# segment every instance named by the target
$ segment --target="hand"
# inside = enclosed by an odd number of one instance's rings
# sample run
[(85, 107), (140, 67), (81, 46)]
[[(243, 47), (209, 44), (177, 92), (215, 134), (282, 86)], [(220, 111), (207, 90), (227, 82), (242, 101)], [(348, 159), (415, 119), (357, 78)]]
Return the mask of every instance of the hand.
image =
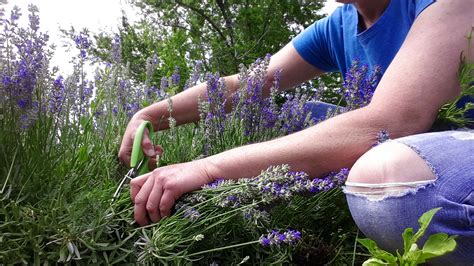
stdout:
[[(137, 128), (145, 121), (152, 121), (152, 117), (142, 113), (138, 113), (133, 116), (128, 125), (124, 134), (120, 148), (119, 153), (119, 159), (128, 166), (130, 166), (131, 155), (133, 144), (134, 139)], [(142, 149), (145, 155), (150, 158), (149, 165), (150, 169), (156, 168), (156, 155), (162, 155), (163, 151), (162, 147), (158, 145), (154, 146), (153, 145), (150, 139), (148, 130), (149, 129), (145, 128), (142, 141)]]
[(201, 160), (178, 164), (157, 168), (152, 172), (138, 177), (131, 180), (131, 198), (134, 205), (134, 218), (141, 227), (151, 222), (156, 223), (162, 218), (170, 215), (170, 212), (176, 200), (186, 193), (199, 189), (205, 184), (212, 182), (214, 178), (210, 177), (206, 168), (205, 159)]

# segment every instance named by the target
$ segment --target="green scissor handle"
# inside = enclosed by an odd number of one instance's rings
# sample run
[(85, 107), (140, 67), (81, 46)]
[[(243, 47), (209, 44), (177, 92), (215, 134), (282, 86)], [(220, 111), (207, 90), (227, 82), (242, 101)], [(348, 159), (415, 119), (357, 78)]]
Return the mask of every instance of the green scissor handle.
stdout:
[[(142, 149), (142, 145), (141, 145), (145, 129), (145, 127), (148, 128), (149, 134), (150, 139), (152, 139), (154, 134), (152, 122), (148, 121), (143, 121), (137, 129), (134, 139), (131, 157), (130, 166), (134, 168), (140, 165), (139, 169), (137, 169), (138, 175), (142, 175), (150, 171), (148, 166), (149, 158), (144, 153)], [(144, 161), (141, 163), (139, 162)]]

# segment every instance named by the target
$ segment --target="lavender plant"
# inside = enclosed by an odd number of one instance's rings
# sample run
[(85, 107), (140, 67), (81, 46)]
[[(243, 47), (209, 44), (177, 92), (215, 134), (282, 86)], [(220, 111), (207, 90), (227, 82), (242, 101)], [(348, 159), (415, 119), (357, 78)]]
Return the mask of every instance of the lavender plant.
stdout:
[(373, 70), (369, 73), (369, 66), (365, 64), (361, 64), (359, 60), (354, 60), (350, 69), (346, 74), (343, 84), (339, 92), (343, 97), (347, 104), (345, 107), (347, 111), (359, 108), (369, 104), (372, 98), (374, 92), (378, 84), (379, 80), (381, 76), (381, 69), (379, 65), (374, 66)]
[[(184, 197), (177, 203), (175, 215), (148, 227), (137, 229), (132, 217), (133, 207), (127, 195), (112, 203), (110, 201), (118, 180), (127, 170), (117, 162), (116, 156), (120, 141), (130, 116), (139, 109), (153, 102), (166, 99), (183, 84), (188, 87), (205, 80), (208, 85), (208, 97), (200, 100), (201, 122), (176, 128), (171, 119), (170, 130), (157, 133), (156, 140), (167, 149), (160, 163), (169, 164), (188, 161), (252, 142), (262, 141), (303, 129), (313, 123), (304, 104), (310, 97), (300, 93), (287, 97), (286, 103), (277, 104), (274, 100), (279, 93), (278, 73), (274, 80), (269, 99), (263, 96), (264, 76), (270, 57), (258, 60), (247, 69), (242, 67), (240, 89), (230, 98), (221, 78), (217, 75), (200, 73), (199, 62), (189, 81), (184, 81), (177, 70), (169, 77), (163, 77), (160, 84), (152, 84), (150, 77), (142, 84), (130, 78), (128, 64), (121, 62), (119, 37), (112, 40), (111, 61), (98, 65), (93, 80), (84, 72), (88, 63), (95, 60), (89, 51), (93, 43), (87, 31), (71, 32), (74, 70), (67, 76), (49, 65), (53, 50), (47, 45), (48, 37), (39, 30), (38, 9), (30, 6), (30, 24), (25, 28), (19, 26), (20, 10), (15, 8), (8, 18), (1, 16), (2, 28), (0, 54), (1, 95), (0, 162), (0, 261), (7, 263), (63, 263), (104, 264), (144, 262), (183, 263), (187, 262), (234, 264), (244, 261), (250, 263), (288, 263), (298, 258), (317, 257), (324, 263), (332, 259), (346, 246), (341, 242), (341, 235), (350, 235), (354, 229), (339, 189), (348, 171), (318, 179), (311, 179), (303, 173), (290, 172), (287, 166), (274, 166), (257, 177), (235, 181), (219, 181)], [(146, 76), (151, 77), (159, 64), (155, 55), (147, 61)], [(225, 104), (232, 106), (230, 112), (225, 113)]]
[[(204, 132), (204, 155), (214, 154), (230, 148), (250, 143), (263, 141), (298, 131), (313, 125), (309, 108), (305, 103), (312, 98), (306, 94), (298, 93), (286, 96), (286, 100), (281, 107), (274, 101), (279, 93), (279, 77), (282, 73), (277, 71), (274, 77), (269, 97), (265, 97), (264, 92), (265, 77), (270, 59), (270, 54), (264, 58), (256, 60), (248, 69), (242, 65), (239, 77), (240, 87), (233, 95), (229, 95), (224, 83), (217, 75), (208, 75), (208, 83), (207, 98), (200, 102), (201, 125)], [(226, 114), (226, 107), (231, 106), (231, 111)], [(232, 100), (230, 104), (227, 99)]]

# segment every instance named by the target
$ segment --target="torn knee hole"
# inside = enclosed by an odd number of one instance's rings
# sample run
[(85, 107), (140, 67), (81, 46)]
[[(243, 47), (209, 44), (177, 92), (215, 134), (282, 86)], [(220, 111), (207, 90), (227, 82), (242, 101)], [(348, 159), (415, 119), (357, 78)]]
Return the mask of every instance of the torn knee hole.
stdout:
[(347, 181), (345, 185), (344, 190), (346, 193), (355, 195), (362, 196), (372, 199), (379, 200), (388, 197), (399, 197), (405, 195), (409, 193), (415, 193), (417, 190), (435, 182), (435, 178), (431, 180), (424, 180), (405, 182), (398, 182), (376, 183), (375, 184), (354, 182)]

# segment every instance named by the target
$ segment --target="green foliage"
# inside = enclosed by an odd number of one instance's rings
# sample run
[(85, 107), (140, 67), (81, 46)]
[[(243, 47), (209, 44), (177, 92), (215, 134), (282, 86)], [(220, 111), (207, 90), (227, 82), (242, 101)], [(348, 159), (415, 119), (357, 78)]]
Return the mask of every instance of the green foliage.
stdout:
[(420, 226), (419, 230), (414, 234), (413, 228), (406, 228), (402, 235), (404, 242), (404, 252), (401, 256), (398, 251), (396, 256), (386, 251), (380, 249), (374, 241), (370, 239), (357, 239), (365, 248), (367, 248), (372, 257), (363, 263), (364, 266), (391, 265), (411, 266), (423, 263), (432, 258), (441, 256), (454, 250), (456, 246), (455, 236), (449, 236), (444, 233), (437, 233), (430, 236), (424, 244), (421, 250), (416, 243), (424, 234), (433, 217), (441, 208), (435, 208), (428, 211), (421, 216), (418, 221)]
[[(173, 216), (147, 228), (137, 228), (133, 218), (133, 206), (126, 192), (115, 202), (111, 199), (119, 180), (127, 171), (117, 160), (118, 146), (129, 119), (127, 107), (122, 105), (121, 98), (140, 103), (143, 99), (135, 96), (143, 86), (137, 85), (121, 91), (121, 81), (128, 81), (127, 68), (118, 64), (98, 69), (94, 84), (96, 97), (90, 100), (90, 107), (81, 112), (73, 112), (79, 99), (76, 93), (65, 95), (63, 109), (56, 113), (46, 108), (38, 109), (37, 116), (25, 127), (20, 126), (23, 110), (18, 108), (8, 109), (10, 101), (1, 102), (2, 115), (0, 133), (0, 261), (7, 264), (40, 264), (57, 263), (102, 264), (153, 263), (188, 264), (195, 260), (202, 265), (218, 261), (223, 264), (236, 264), (244, 260), (252, 264), (289, 263), (296, 259), (307, 262), (306, 257), (316, 258), (323, 263), (342, 260), (344, 256), (339, 253), (351, 246), (344, 241), (352, 238), (355, 226), (351, 221), (342, 192), (336, 189), (310, 197), (296, 196), (287, 202), (276, 203), (269, 207), (272, 218), (252, 225), (242, 217), (243, 208), (237, 209), (202, 206), (200, 210), (202, 219), (192, 222), (177, 211)], [(278, 128), (253, 132), (248, 136), (243, 136), (243, 121), (237, 115), (225, 124), (227, 130), (217, 137), (205, 139), (208, 129), (201, 122), (158, 132), (155, 140), (167, 149), (160, 163), (171, 164), (188, 161), (204, 156), (203, 149), (206, 140), (210, 142), (209, 155), (224, 149), (282, 135)], [(268, 228), (284, 230), (290, 228), (300, 229), (304, 237), (300, 247), (262, 248), (258, 242), (260, 234), (265, 234)], [(49, 81), (35, 85), (35, 95), (47, 95), (55, 88), (50, 77)], [(81, 71), (74, 71), (72, 77), (67, 78), (65, 91), (80, 89), (75, 82), (83, 76)], [(48, 102), (35, 96), (35, 100), (46, 106)], [(81, 69), (82, 60), (75, 69)], [(317, 226), (324, 223), (325, 227)]]
[(274, 53), (295, 36), (296, 30), (300, 30), (321, 17), (318, 12), (323, 5), (318, 1), (311, 1), (304, 4), (297, 0), (283, 1), (266, 0), (262, 1), (210, 1), (206, 2), (198, 1), (166, 1), (144, 0), (135, 2), (146, 14), (157, 18), (149, 21), (153, 21), (153, 26), (163, 39), (182, 30), (189, 42), (185, 49), (190, 53), (191, 59), (195, 56), (206, 59), (206, 65), (211, 72), (219, 71), (224, 74), (237, 73), (239, 63), (249, 64), (256, 58), (269, 53)]
[[(275, 53), (292, 39), (300, 31), (321, 17), (320, 10), (323, 5), (321, 1), (302, 2), (297, 0), (283, 1), (268, 0), (262, 1), (253, 0), (249, 1), (170, 1), (136, 0), (132, 2), (142, 11), (142, 20), (132, 25), (124, 16), (119, 32), (122, 48), (121, 54), (123, 62), (129, 64), (132, 78), (144, 82), (146, 76), (144, 67), (148, 58), (156, 55), (159, 61), (158, 68), (151, 81), (151, 85), (159, 87), (161, 77), (169, 77), (178, 66), (183, 81), (187, 79), (195, 61), (199, 60), (203, 62), (203, 66), (206, 71), (214, 73), (219, 73), (223, 76), (238, 73), (240, 64), (248, 65), (257, 58)], [(314, 80), (306, 88), (323, 87), (329, 88), (322, 94), (324, 101), (337, 103), (339, 98), (331, 91), (341, 84), (339, 74), (330, 74)], [(95, 54), (103, 60), (111, 62), (110, 47), (114, 38), (113, 34), (103, 33), (96, 36), (97, 44), (93, 49)]]
[(458, 71), (458, 80), (460, 81), (461, 91), (459, 95), (452, 101), (442, 106), (439, 111), (437, 119), (433, 127), (436, 130), (443, 130), (450, 127), (465, 127), (474, 125), (474, 119), (465, 116), (469, 112), (473, 112), (474, 108), (474, 104), (470, 102), (460, 106), (460, 101), (469, 98), (474, 99), (474, 62), (471, 62), (472, 58), (471, 51), (473, 29), (472, 28), (467, 37), (468, 43), (468, 51), (467, 56), (461, 55), (459, 68)]

